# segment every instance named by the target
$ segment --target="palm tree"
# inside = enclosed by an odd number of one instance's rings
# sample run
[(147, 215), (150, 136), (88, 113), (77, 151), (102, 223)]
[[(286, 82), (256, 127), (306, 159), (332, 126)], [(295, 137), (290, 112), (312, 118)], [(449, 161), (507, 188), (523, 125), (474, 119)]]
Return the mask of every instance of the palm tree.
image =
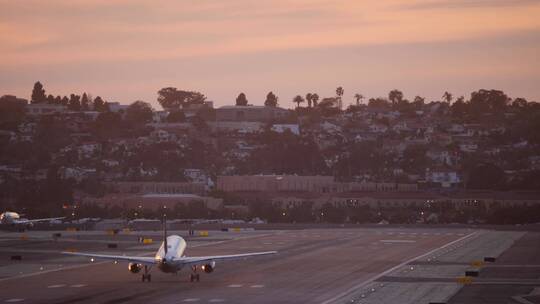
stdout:
[(314, 107), (317, 107), (317, 104), (319, 99), (319, 95), (317, 93), (313, 93), (311, 97), (313, 104)]
[(358, 93), (357, 92), (354, 96), (354, 97), (356, 100), (356, 105), (359, 106), (361, 102), (361, 101), (364, 97), (364, 96)]
[(445, 92), (442, 97), (447, 103), (451, 103), (452, 99), (453, 99), (453, 95), (450, 93), (446, 91)]
[(296, 103), (297, 103), (297, 108), (301, 107), (300, 106), (300, 102), (301, 103), (305, 101), (303, 97), (299, 95), (298, 94), (295, 98), (294, 96), (293, 102)]
[(313, 94), (311, 93), (307, 93), (305, 99), (308, 103), (308, 107), (311, 108), (312, 106), (312, 100)]
[(389, 96), (388, 98), (392, 103), (394, 105), (400, 103), (403, 99), (403, 93), (400, 91), (396, 89), (389, 92)]
[(338, 106), (341, 111), (342, 108), (342, 97), (344, 93), (344, 89), (340, 86), (336, 88), (336, 94), (338, 98)]

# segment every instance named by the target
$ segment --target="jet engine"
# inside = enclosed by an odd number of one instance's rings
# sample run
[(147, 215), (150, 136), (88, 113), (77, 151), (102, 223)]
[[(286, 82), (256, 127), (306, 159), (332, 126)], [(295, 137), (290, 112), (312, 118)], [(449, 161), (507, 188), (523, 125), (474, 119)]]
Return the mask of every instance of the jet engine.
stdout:
[(143, 266), (141, 264), (133, 263), (129, 263), (128, 268), (131, 273), (139, 273), (141, 271)]
[(215, 267), (215, 263), (213, 260), (211, 263), (207, 264), (201, 266), (201, 268), (204, 272), (209, 273), (213, 272)]

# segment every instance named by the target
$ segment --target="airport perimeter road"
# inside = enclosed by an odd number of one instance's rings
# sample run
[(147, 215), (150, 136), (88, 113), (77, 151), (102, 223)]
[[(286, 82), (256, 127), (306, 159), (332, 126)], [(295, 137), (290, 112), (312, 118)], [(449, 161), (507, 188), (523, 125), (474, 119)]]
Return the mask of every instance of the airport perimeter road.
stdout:
[[(0, 303), (239, 303), (329, 303), (355, 292), (360, 284), (379, 278), (391, 269), (401, 266), (457, 240), (467, 238), (475, 232), (461, 229), (404, 229), (382, 228), (378, 229), (321, 229), (243, 233), (239, 238), (233, 233), (210, 233), (210, 237), (218, 235), (214, 241), (187, 243), (192, 246), (185, 252), (189, 256), (227, 254), (258, 251), (279, 250), (279, 254), (225, 263), (217, 263), (214, 273), (201, 275), (201, 283), (189, 283), (187, 268), (178, 275), (161, 274), (156, 268), (152, 273), (152, 283), (142, 283), (140, 275), (130, 274), (125, 263), (115, 264), (109, 262), (89, 263), (86, 258), (60, 256), (54, 252), (64, 246), (85, 251), (136, 254), (145, 250), (152, 253), (156, 246), (144, 247), (125, 237), (116, 252), (104, 249), (105, 236), (101, 239), (94, 237), (80, 237), (64, 243), (32, 239), (21, 241), (2, 239), (0, 245)], [(7, 261), (12, 254), (23, 254), (23, 260), (19, 262)], [(53, 266), (63, 265), (63, 270), (47, 271)], [(25, 254), (30, 258), (24, 260)]]

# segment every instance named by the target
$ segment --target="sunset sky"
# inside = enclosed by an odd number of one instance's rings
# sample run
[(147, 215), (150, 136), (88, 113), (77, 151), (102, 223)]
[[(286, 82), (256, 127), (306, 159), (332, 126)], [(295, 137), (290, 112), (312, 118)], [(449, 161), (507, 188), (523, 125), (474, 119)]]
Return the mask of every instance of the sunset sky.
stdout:
[(368, 97), (387, 96), (388, 91), (396, 88), (402, 90), (408, 99), (420, 94), (430, 100), (439, 100), (444, 91), (466, 96), (480, 88), (505, 90), (511, 97), (522, 97), (540, 102), (540, 0), (380, 0), (376, 1), (346, 0), (256, 0), (184, 0), (180, 1), (102, 0), (0, 0), (0, 95), (10, 94), (29, 99), (33, 83), (38, 80), (44, 83), (47, 94), (60, 95), (87, 92), (110, 101), (128, 103), (140, 99), (156, 105), (157, 90), (167, 86), (200, 91), (218, 105), (232, 104), (239, 92), (245, 92), (251, 104), (262, 104), (267, 92), (271, 90), (279, 96), (281, 106), (292, 107), (292, 97), (316, 91), (322, 97), (334, 95), (337, 85), (345, 88), (345, 104), (351, 103), (356, 92)]

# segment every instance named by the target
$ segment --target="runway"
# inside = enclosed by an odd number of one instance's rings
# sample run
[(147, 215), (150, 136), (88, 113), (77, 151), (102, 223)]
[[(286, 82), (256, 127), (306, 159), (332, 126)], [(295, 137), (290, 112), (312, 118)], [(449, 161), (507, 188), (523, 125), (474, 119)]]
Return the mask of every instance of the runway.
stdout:
[[(466, 229), (426, 229), (367, 228), (363, 229), (317, 229), (278, 231), (262, 231), (238, 233), (210, 231), (210, 237), (188, 239), (187, 256), (230, 254), (260, 251), (277, 250), (279, 254), (217, 264), (214, 273), (201, 275), (201, 282), (189, 283), (189, 270), (185, 269), (176, 276), (152, 270), (152, 283), (142, 283), (140, 274), (130, 274), (125, 263), (97, 262), (92, 263), (86, 258), (62, 256), (56, 253), (65, 249), (116, 254), (153, 254), (157, 245), (142, 245), (136, 242), (138, 235), (107, 236), (103, 232), (66, 234), (56, 242), (47, 239), (48, 234), (28, 233), (27, 240), (21, 240), (18, 234), (2, 234), (0, 238), (0, 303), (252, 303), (334, 303), (354, 301), (369, 303), (359, 300), (365, 287), (375, 289), (368, 284), (384, 284), (382, 279), (418, 260), (430, 260), (459, 248), (470, 238), (477, 237), (478, 232)], [(22, 254), (23, 261), (8, 261), (12, 254)], [(119, 245), (119, 249), (107, 249), (105, 244), (115, 242)], [(161, 242), (157, 232), (153, 238)]]

